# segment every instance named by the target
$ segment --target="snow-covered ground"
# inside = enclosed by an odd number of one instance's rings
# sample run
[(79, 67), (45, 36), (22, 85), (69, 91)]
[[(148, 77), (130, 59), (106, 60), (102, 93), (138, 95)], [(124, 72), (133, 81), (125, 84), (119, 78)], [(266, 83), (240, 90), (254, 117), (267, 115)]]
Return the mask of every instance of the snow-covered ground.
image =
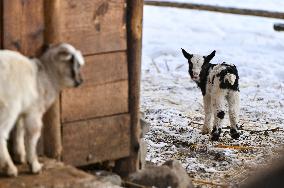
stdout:
[(224, 6), (228, 7), (241, 8), (255, 9), (273, 11), (284, 12), (284, 1), (280, 0), (155, 0), (158, 1), (167, 1), (174, 2), (189, 3), (193, 3), (211, 5)]
[[(145, 120), (151, 124), (150, 130), (145, 139), (149, 143), (147, 160), (156, 164), (160, 164), (169, 159), (176, 159), (180, 160), (191, 176), (195, 179), (199, 179), (227, 184), (239, 182), (245, 178), (251, 169), (267, 163), (271, 155), (283, 145), (284, 133), (284, 33), (273, 31), (273, 23), (284, 21), (280, 20), (255, 17), (234, 15), (182, 9), (144, 6), (143, 46), (141, 102), (141, 109), (145, 116)], [(181, 47), (191, 52), (206, 55), (214, 50), (218, 51), (212, 63), (220, 63), (224, 61), (237, 65), (240, 77), (241, 103), (240, 125), (242, 125), (242, 135), (238, 141), (231, 139), (227, 128), (223, 129), (223, 133), (219, 142), (211, 142), (209, 135), (201, 135), (201, 127), (203, 122), (202, 95), (194, 82), (190, 80), (187, 72), (188, 66), (186, 61), (183, 57), (180, 49)], [(267, 8), (273, 0), (267, 3)], [(239, 146), (234, 149), (230, 146)]]

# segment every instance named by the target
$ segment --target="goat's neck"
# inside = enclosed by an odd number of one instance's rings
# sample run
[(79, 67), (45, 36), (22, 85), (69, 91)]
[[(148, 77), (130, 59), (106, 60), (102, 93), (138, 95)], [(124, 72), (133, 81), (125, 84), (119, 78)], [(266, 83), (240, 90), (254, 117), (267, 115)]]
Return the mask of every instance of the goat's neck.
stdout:
[(58, 96), (61, 90), (59, 80), (58, 82), (58, 77), (56, 73), (57, 73), (55, 69), (52, 65), (52, 63), (46, 62), (42, 60), (41, 60), (37, 63), (38, 65), (38, 81), (37, 79), (38, 85), (39, 97), (44, 108), (49, 108), (54, 102)]

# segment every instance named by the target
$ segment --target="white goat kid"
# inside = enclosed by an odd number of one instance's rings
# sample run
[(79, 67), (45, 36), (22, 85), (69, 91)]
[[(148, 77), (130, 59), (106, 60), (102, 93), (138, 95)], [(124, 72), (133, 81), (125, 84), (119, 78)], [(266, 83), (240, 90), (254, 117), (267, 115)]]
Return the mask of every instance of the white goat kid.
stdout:
[(223, 121), (225, 114), (225, 109), (226, 101), (228, 102), (229, 110), (229, 115), (231, 127), (230, 132), (232, 138), (238, 139), (240, 135), (237, 130), (238, 119), (239, 115), (239, 79), (238, 72), (235, 65), (223, 63), (221, 64), (211, 64), (210, 62), (216, 54), (214, 50), (210, 55), (206, 56), (202, 56), (194, 54), (190, 54), (183, 49), (182, 50), (184, 57), (188, 60), (189, 66), (189, 73), (193, 81), (195, 81), (202, 92), (204, 104), (205, 117), (204, 124), (202, 132), (206, 134), (210, 132), (212, 121), (212, 115), (214, 115), (213, 129), (211, 133), (213, 142), (219, 140), (221, 129), (223, 125)]
[[(13, 148), (16, 157), (16, 161), (23, 163), (27, 160), (33, 174), (34, 173), (39, 173), (43, 165), (39, 163), (36, 151), (37, 143), (41, 133), (42, 121), (42, 116), (53, 103), (61, 90), (66, 87), (78, 87), (82, 82), (80, 71), (80, 67), (84, 64), (84, 60), (80, 52), (70, 45), (64, 43), (49, 48), (39, 59), (30, 59), (17, 52), (6, 50), (0, 50), (0, 166), (8, 176), (17, 176), (18, 172), (9, 154), (7, 147), (7, 141), (12, 128), (16, 125), (16, 129)], [(26, 150), (25, 152), (24, 135), (27, 136)]]

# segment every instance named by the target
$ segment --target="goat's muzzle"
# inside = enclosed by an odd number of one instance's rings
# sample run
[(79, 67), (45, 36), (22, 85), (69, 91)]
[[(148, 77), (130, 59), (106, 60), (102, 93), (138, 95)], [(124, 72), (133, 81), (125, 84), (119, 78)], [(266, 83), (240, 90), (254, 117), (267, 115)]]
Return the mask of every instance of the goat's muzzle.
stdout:
[(76, 79), (74, 83), (74, 87), (78, 87), (83, 83), (83, 79), (77, 79), (79, 80)]

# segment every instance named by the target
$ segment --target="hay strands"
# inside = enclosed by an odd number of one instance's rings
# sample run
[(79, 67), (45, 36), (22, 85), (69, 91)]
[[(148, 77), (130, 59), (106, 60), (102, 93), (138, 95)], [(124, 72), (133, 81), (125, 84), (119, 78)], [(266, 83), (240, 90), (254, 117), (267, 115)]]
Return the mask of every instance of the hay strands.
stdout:
[(218, 148), (228, 149), (243, 150), (248, 150), (257, 149), (261, 149), (262, 147), (245, 146), (235, 145), (228, 145), (218, 144), (213, 147)]
[(206, 185), (217, 186), (226, 188), (230, 186), (225, 184), (219, 183), (217, 183), (212, 181), (208, 181), (197, 179), (192, 179), (192, 181), (196, 184), (201, 184)]

